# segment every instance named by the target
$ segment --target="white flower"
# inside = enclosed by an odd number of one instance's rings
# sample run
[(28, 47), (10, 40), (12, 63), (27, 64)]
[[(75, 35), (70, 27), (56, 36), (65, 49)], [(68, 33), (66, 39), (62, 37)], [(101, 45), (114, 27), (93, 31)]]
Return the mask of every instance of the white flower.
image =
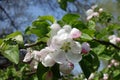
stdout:
[(116, 43), (120, 42), (120, 38), (115, 35), (112, 35), (108, 37), (108, 38), (110, 42), (110, 43), (114, 44), (118, 44)]
[(87, 53), (90, 51), (90, 47), (89, 43), (85, 42), (83, 43), (82, 44), (82, 53), (86, 54)]
[(102, 8), (98, 10), (100, 11), (98, 12), (95, 12), (94, 9), (97, 8), (97, 5), (95, 5), (90, 8), (92, 9), (88, 9), (86, 12), (87, 18), (85, 19), (89, 20), (94, 17), (99, 17), (99, 12), (103, 12), (102, 11)]

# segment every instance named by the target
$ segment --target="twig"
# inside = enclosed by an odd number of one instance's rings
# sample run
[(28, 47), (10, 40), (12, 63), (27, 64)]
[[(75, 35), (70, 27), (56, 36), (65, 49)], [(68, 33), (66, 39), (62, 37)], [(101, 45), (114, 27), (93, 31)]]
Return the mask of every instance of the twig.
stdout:
[(37, 42), (33, 43), (24, 45), (25, 48), (27, 48), (35, 46), (40, 44), (44, 44), (44, 42)]
[(11, 22), (11, 24), (17, 31), (17, 27), (16, 27), (14, 22), (9, 15), (5, 9), (0, 5), (0, 8), (6, 15)]
[(95, 41), (100, 43), (104, 45), (110, 45), (119, 50), (120, 50), (120, 47), (109, 42), (101, 40), (96, 39), (92, 39)]

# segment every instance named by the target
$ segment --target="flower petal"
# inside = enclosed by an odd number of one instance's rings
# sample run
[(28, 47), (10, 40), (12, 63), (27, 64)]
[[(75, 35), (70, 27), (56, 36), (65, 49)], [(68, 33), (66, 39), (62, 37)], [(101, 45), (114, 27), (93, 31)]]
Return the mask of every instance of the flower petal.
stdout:
[(57, 50), (57, 51), (54, 52), (56, 53), (51, 53), (50, 55), (55, 61), (56, 62), (59, 64), (62, 64), (66, 62), (67, 60), (66, 55), (65, 57), (65, 52), (61, 50)]
[(71, 52), (76, 54), (80, 54), (82, 49), (82, 48), (79, 42), (73, 41), (72, 40), (71, 44), (70, 48), (71, 46)]
[(66, 57), (69, 61), (73, 63), (77, 63), (82, 59), (82, 55), (80, 54), (75, 54), (70, 51), (69, 50), (67, 54), (66, 52)]

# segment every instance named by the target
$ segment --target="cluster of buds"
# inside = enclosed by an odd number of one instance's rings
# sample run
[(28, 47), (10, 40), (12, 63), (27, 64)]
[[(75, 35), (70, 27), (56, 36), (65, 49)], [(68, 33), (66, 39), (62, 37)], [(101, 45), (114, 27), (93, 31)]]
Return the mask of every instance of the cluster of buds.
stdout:
[[(56, 63), (60, 65), (60, 70), (63, 74), (67, 74), (71, 73), (71, 72), (74, 68), (74, 64), (79, 62), (82, 58), (82, 54), (81, 53), (87, 54), (90, 50), (90, 45), (86, 42), (85, 41), (82, 45), (77, 41), (76, 40), (76, 39), (81, 37), (81, 33), (82, 34), (80, 30), (76, 28), (73, 28), (69, 25), (65, 25), (62, 27), (57, 23), (53, 23), (55, 24), (52, 24), (50, 28), (51, 28), (50, 37), (47, 43), (47, 46), (39, 51), (34, 50), (32, 51), (28, 51), (28, 52), (24, 58), (23, 62), (28, 62), (32, 60), (32, 65), (35, 67), (32, 67), (37, 69), (38, 62), (40, 62), (46, 67), (51, 67)], [(36, 64), (33, 64), (34, 63)]]
[(110, 43), (115, 44), (119, 43), (120, 42), (120, 38), (115, 35), (110, 35), (108, 38), (110, 42)]
[(86, 12), (87, 18), (87, 20), (89, 20), (94, 17), (99, 17), (99, 14), (104, 11), (103, 10), (102, 8), (98, 8), (100, 9), (97, 11), (94, 10), (99, 6), (95, 5), (90, 8), (92, 9), (88, 9)]
[(119, 66), (119, 62), (114, 59), (113, 58), (110, 62), (110, 65), (109, 63), (108, 68), (112, 68), (110, 67), (114, 66), (116, 67)]

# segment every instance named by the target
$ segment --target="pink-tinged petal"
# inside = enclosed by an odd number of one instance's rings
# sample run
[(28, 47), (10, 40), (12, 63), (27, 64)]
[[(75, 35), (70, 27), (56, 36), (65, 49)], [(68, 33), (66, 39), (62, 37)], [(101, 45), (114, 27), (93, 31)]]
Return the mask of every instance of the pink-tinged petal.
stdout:
[(59, 66), (60, 70), (60, 72), (62, 72), (64, 74), (70, 74), (71, 72), (74, 68), (74, 64), (70, 62), (68, 62), (66, 63), (60, 64), (60, 68)]
[(82, 35), (81, 34), (80, 30), (76, 29), (77, 28), (73, 28), (70, 33), (70, 36), (73, 38), (78, 38)]
[(69, 61), (73, 63), (77, 63), (82, 59), (82, 55), (81, 54), (77, 54), (73, 53), (70, 51), (69, 50), (66, 54), (66, 56), (68, 60)]
[(90, 47), (89, 43), (85, 42), (83, 43), (82, 44), (82, 53), (86, 54), (90, 51)]

